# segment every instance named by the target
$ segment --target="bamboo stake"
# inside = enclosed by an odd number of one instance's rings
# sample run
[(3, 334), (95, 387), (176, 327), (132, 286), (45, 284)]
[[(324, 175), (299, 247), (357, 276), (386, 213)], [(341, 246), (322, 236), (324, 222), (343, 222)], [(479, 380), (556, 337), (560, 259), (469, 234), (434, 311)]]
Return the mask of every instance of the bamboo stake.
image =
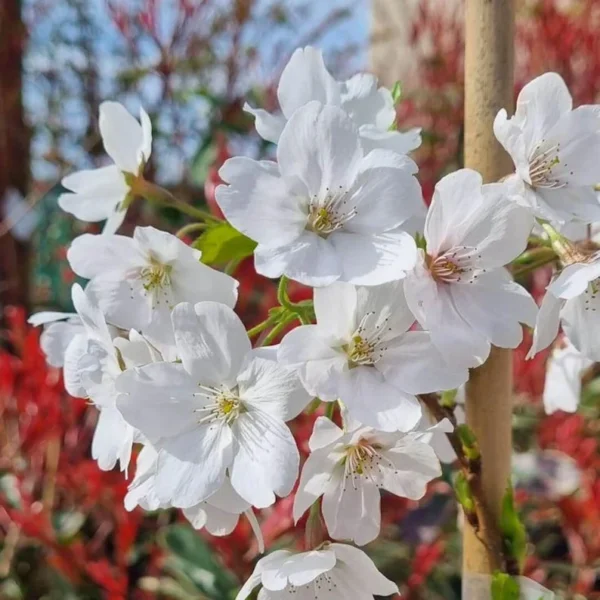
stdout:
[[(513, 100), (514, 8), (513, 0), (466, 0), (465, 117), (465, 166), (479, 171), (486, 182), (497, 181), (510, 171), (511, 164), (509, 158), (494, 137), (492, 126), (495, 115), (502, 108), (511, 109)], [(511, 421), (512, 413), (512, 352), (493, 347), (490, 356), (484, 365), (472, 371), (466, 390), (466, 405), (467, 421), (477, 437), (481, 452), (481, 488), (488, 518), (494, 520), (493, 524), (482, 522), (478, 532), (465, 522), (463, 538), (463, 600), (486, 597), (470, 586), (470, 574), (489, 574), (502, 567), (501, 542), (498, 538), (497, 524), (501, 508), (501, 502), (510, 474), (512, 443)]]

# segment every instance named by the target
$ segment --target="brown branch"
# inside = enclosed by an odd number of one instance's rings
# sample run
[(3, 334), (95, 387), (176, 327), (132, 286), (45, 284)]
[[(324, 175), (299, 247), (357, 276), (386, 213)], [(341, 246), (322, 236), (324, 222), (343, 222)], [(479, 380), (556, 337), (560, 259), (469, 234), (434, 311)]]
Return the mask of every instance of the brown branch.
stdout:
[[(455, 452), (471, 492), (475, 507), (475, 514), (468, 514), (464, 511), (465, 517), (471, 525), (477, 537), (485, 547), (490, 557), (490, 562), (503, 565), (503, 571), (518, 575), (518, 570), (514, 573), (513, 563), (504, 551), (503, 536), (497, 523), (486, 505), (481, 476), (481, 459), (470, 459), (466, 454), (463, 445), (455, 428), (452, 432), (446, 432), (446, 436)], [(421, 394), (419, 398), (434, 418), (439, 422), (445, 418), (449, 419), (456, 427), (456, 420), (453, 409), (440, 405), (438, 394)]]

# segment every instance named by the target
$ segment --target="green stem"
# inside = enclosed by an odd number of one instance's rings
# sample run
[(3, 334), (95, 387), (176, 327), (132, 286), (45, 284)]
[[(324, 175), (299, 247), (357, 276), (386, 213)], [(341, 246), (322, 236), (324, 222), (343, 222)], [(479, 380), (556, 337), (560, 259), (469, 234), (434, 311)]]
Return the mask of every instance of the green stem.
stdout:
[(229, 275), (233, 275), (237, 269), (237, 268), (241, 262), (242, 259), (232, 259), (227, 265), (224, 270), (225, 273)]
[(275, 323), (275, 318), (269, 317), (264, 321), (247, 331), (248, 338), (254, 337)]
[(207, 223), (191, 223), (182, 227), (177, 231), (176, 235), (178, 238), (182, 238), (191, 233), (205, 230), (208, 226)]
[(270, 345), (285, 328), (287, 325), (297, 318), (297, 314), (293, 314), (282, 318), (282, 320), (278, 322), (259, 344), (261, 346), (265, 346)]
[(329, 402), (326, 404), (325, 411), (325, 416), (332, 421), (334, 420), (335, 411), (337, 403), (337, 402), (333, 401), (335, 402)]
[(293, 304), (291, 302), (288, 295), (287, 288), (289, 280), (284, 274), (279, 281), (277, 296), (278, 303), (282, 306), (286, 308), (293, 308)]
[(539, 268), (547, 265), (557, 260), (559, 258), (553, 253), (552, 255), (548, 255), (536, 262), (525, 265), (512, 271), (513, 278), (519, 277), (534, 271)]
[(206, 211), (192, 206), (176, 198), (172, 193), (158, 185), (143, 179), (137, 179), (132, 186), (132, 191), (136, 194), (151, 202), (176, 209), (185, 214), (191, 217), (205, 221), (207, 223), (218, 223), (222, 221)]

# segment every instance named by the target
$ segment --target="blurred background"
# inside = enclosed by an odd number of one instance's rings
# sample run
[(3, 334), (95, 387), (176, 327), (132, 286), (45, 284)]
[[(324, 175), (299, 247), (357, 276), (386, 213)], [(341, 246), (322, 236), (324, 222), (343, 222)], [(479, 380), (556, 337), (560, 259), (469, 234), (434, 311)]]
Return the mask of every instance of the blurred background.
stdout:
[[(104, 157), (97, 128), (98, 106), (103, 99), (118, 99), (136, 114), (142, 104), (152, 118), (156, 136), (148, 174), (183, 200), (217, 211), (214, 199), (218, 167), (232, 154), (269, 155), (273, 150), (254, 133), (252, 120), (242, 110), (244, 101), (273, 110), (277, 78), (295, 47), (311, 44), (323, 48), (329, 69), (341, 80), (363, 69), (373, 70), (388, 87), (401, 80), (400, 127), (423, 126), (423, 145), (416, 153), (426, 203), (439, 177), (461, 166), (464, 43), (461, 0), (71, 0), (2, 0), (0, 4), (0, 411), (0, 599), (232, 599), (251, 570), (258, 551), (244, 520), (228, 539), (195, 531), (174, 512), (126, 512), (122, 505), (127, 483), (120, 473), (99, 471), (89, 452), (96, 411), (64, 393), (60, 372), (47, 366), (39, 347), (39, 333), (26, 326), (27, 311), (42, 308), (70, 310), (69, 289), (74, 278), (64, 257), (71, 238), (94, 228), (59, 211), (60, 178), (72, 170), (101, 165)], [(515, 354), (515, 473), (518, 500), (529, 532), (530, 550), (525, 573), (569, 598), (600, 598), (600, 385), (595, 368), (587, 374), (579, 413), (545, 415), (541, 402), (547, 353), (525, 363), (528, 338)], [(385, 497), (383, 536), (366, 548), (386, 575), (398, 582), (405, 600), (460, 598), (460, 539), (449, 466), (420, 503)], [(577, 103), (600, 103), (600, 0), (523, 0), (518, 3), (516, 92), (529, 79), (549, 69), (563, 75)], [(239, 312), (249, 326), (259, 322), (276, 302), (274, 283), (256, 275), (248, 259), (234, 273), (241, 280)], [(302, 545), (302, 524), (294, 529), (289, 498), (260, 515), (268, 546)], [(180, 214), (137, 203), (129, 211), (124, 233), (141, 223), (174, 230), (187, 222)], [(294, 432), (304, 452), (314, 416), (297, 420)], [(524, 282), (535, 295), (543, 291), (550, 275), (542, 271)], [(298, 285), (292, 292), (300, 299), (309, 293)]]

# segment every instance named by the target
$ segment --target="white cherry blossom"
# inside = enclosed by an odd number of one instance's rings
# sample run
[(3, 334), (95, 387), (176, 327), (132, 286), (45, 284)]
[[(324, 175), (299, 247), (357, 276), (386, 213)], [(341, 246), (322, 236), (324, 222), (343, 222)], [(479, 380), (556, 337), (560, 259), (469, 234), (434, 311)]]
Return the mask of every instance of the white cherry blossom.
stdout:
[(216, 192), (217, 202), (231, 224), (259, 244), (254, 253), (256, 270), (267, 277), (287, 276), (307, 285), (324, 286), (338, 280), (367, 285), (373, 285), (401, 278), (415, 264), (416, 248), (413, 238), (400, 229), (404, 222), (422, 212), (422, 198), (419, 184), (414, 176), (417, 170), (415, 163), (406, 157), (387, 150), (376, 150), (366, 153), (362, 146), (357, 128), (341, 108), (311, 102), (295, 112), (284, 128), (277, 150), (277, 163), (238, 157), (227, 160), (219, 172), (222, 179), (230, 185), (220, 185)]
[(482, 185), (481, 176), (473, 170), (463, 169), (445, 177), (437, 184), (427, 217), (424, 235), (427, 245), (426, 250), (421, 250), (414, 270), (406, 276), (405, 289), (408, 305), (423, 328), (429, 331), (433, 342), (447, 361), (462, 367), (474, 367), (483, 363), (489, 354), (491, 344), (505, 348), (515, 348), (522, 340), (522, 323), (534, 326), (537, 310), (536, 304), (526, 290), (512, 280), (504, 267), (525, 249), (533, 221), (524, 209), (505, 199), (506, 189), (502, 184)]
[[(227, 477), (222, 486), (211, 496), (205, 501), (181, 511), (195, 529), (205, 529), (211, 534), (217, 536), (225, 536), (231, 534), (237, 525), (241, 514), (246, 514), (256, 534), (260, 551), (264, 553), (264, 541), (250, 504), (244, 500), (235, 492)], [(129, 486), (127, 495), (124, 500), (125, 507), (129, 512), (139, 506), (145, 510), (154, 511), (163, 508), (169, 508), (171, 504), (161, 502), (156, 492), (156, 473), (158, 458), (158, 452), (149, 444), (145, 444), (137, 457), (135, 477)]]
[(200, 263), (201, 252), (192, 248), (173, 235), (150, 227), (136, 227), (133, 237), (84, 234), (74, 240), (67, 255), (70, 264), (75, 273), (90, 280), (88, 288), (98, 300), (100, 307), (111, 323), (126, 329), (132, 328), (141, 331), (154, 341), (165, 343), (172, 341), (171, 311), (178, 302), (195, 302), (205, 300), (215, 300), (233, 308), (237, 299), (237, 281), (229, 276)]
[(467, 370), (448, 366), (445, 360), (432, 344), (429, 333), (422, 331), (409, 331), (415, 320), (405, 301), (402, 281), (377, 286), (364, 287), (338, 282), (328, 287), (315, 289), (314, 302), (317, 324), (298, 327), (286, 335), (279, 348), (278, 357), (281, 363), (297, 369), (304, 385), (309, 392), (325, 401), (342, 400), (352, 418), (383, 431), (410, 431), (419, 421), (423, 412), (414, 394), (452, 389), (465, 382), (468, 376)]
[(161, 362), (126, 371), (120, 377), (116, 385), (121, 393), (117, 403), (126, 420), (140, 431), (157, 449), (156, 489), (159, 501), (183, 508), (189, 508), (207, 499), (222, 486), (228, 472), (233, 489), (246, 501), (259, 508), (270, 506), (275, 500), (275, 495), (286, 496), (291, 492), (297, 477), (299, 457), (295, 441), (285, 422), (296, 417), (311, 400), (294, 374), (274, 360), (275, 349), (253, 350), (243, 325), (230, 307), (214, 302), (201, 302), (195, 305), (181, 303), (172, 312), (175, 341), (182, 364)]
[(333, 543), (326, 543), (318, 549), (298, 554), (283, 550), (276, 551), (259, 560), (252, 575), (237, 595), (236, 600), (247, 600), (255, 588), (262, 584), (262, 588), (258, 596), (259, 600), (282, 600), (292, 597), (296, 600), (373, 600), (374, 595), (387, 596), (398, 593), (397, 586), (378, 572), (372, 560), (362, 551), (349, 545)]
[(592, 365), (593, 361), (583, 355), (571, 344), (566, 339), (563, 347), (556, 346), (553, 350), (548, 362), (543, 395), (544, 408), (548, 415), (560, 410), (571, 413), (576, 411), (580, 401), (582, 388), (581, 378), (584, 371)]
[(526, 207), (537, 217), (557, 223), (562, 223), (574, 220), (589, 223), (600, 220), (600, 206), (594, 186), (598, 181), (600, 146), (600, 106), (583, 106), (573, 109), (571, 96), (562, 78), (557, 73), (546, 73), (527, 84), (518, 95), (516, 114), (509, 120), (505, 109), (499, 112), (494, 123), (494, 131), (498, 139), (511, 156), (516, 170), (510, 181), (517, 202)]
[(329, 535), (334, 539), (351, 541), (359, 545), (364, 545), (374, 540), (379, 535), (381, 523), (380, 490), (385, 490), (395, 495), (415, 500), (422, 498), (430, 481), (441, 475), (440, 463), (432, 447), (419, 439), (420, 433), (386, 433), (362, 426), (345, 432), (326, 417), (318, 417), (309, 444), (311, 453), (304, 465), (294, 503), (294, 518), (296, 522), (323, 495), (322, 510)]
[(570, 343), (585, 357), (594, 361), (600, 361), (600, 251), (580, 261), (567, 265), (553, 280), (548, 286), (540, 308), (535, 329), (532, 347), (528, 356), (531, 357), (550, 345), (556, 337), (561, 323), (565, 334)]
[(151, 123), (147, 113), (141, 108), (139, 123), (121, 103), (107, 101), (100, 104), (99, 127), (105, 151), (115, 164), (95, 169), (76, 172), (62, 179), (62, 185), (69, 191), (60, 196), (58, 202), (61, 208), (81, 220), (91, 222), (106, 221), (104, 233), (113, 233), (119, 228), (125, 218), (126, 208), (125, 202), (132, 190), (126, 180), (126, 174), (136, 177), (142, 173), (151, 153), (152, 138)]
[(78, 359), (76, 368), (78, 380), (86, 395), (100, 411), (92, 443), (92, 455), (102, 470), (111, 470), (119, 461), (121, 470), (126, 470), (130, 460), (133, 442), (140, 439), (135, 429), (125, 422), (116, 406), (117, 395), (115, 381), (122, 371), (133, 366), (151, 362), (154, 357), (146, 341), (133, 330), (130, 334), (130, 339), (120, 338), (113, 339), (110, 330), (100, 309), (92, 295), (88, 294), (76, 283), (72, 290), (73, 304), (85, 329), (87, 340), (85, 352)]
[(312, 101), (338, 106), (348, 113), (359, 130), (363, 147), (367, 150), (382, 148), (405, 154), (419, 147), (421, 143), (420, 128), (415, 128), (403, 133), (391, 129), (396, 119), (396, 112), (391, 92), (384, 87), (379, 87), (376, 76), (365, 73), (360, 73), (343, 82), (336, 81), (326, 68), (321, 50), (311, 47), (296, 49), (283, 71), (278, 86), (277, 94), (281, 112), (273, 114), (261, 109), (255, 109), (246, 104), (243, 108), (255, 117), (256, 130), (264, 139), (277, 143), (287, 122), (297, 109)]
[(76, 313), (44, 311), (33, 314), (28, 320), (28, 323), (34, 326), (45, 326), (40, 338), (40, 346), (46, 357), (46, 361), (50, 366), (63, 369), (63, 378), (66, 391), (73, 397), (85, 397), (85, 390), (81, 384), (77, 367), (79, 360), (87, 351), (87, 337), (84, 326)]

